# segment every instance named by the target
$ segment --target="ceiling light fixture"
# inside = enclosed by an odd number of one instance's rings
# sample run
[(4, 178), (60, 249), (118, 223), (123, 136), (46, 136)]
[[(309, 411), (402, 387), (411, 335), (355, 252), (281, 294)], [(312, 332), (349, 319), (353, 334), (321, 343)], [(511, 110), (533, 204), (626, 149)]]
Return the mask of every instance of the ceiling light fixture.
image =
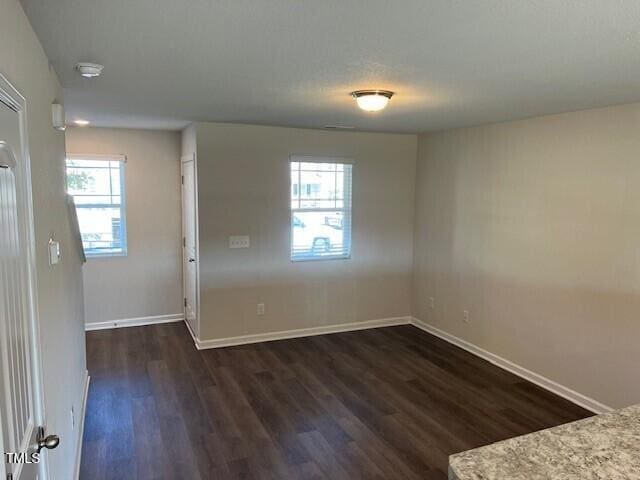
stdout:
[(78, 126), (85, 126), (89, 125), (90, 122), (87, 120), (81, 119), (77, 119), (73, 122)]
[(369, 112), (376, 112), (385, 108), (391, 98), (394, 94), (394, 92), (385, 90), (359, 90), (351, 93), (352, 97), (356, 100), (358, 107), (363, 110)]
[(92, 63), (85, 62), (81, 62), (76, 64), (76, 68), (83, 77), (88, 78), (94, 78), (100, 76), (104, 67), (103, 65)]

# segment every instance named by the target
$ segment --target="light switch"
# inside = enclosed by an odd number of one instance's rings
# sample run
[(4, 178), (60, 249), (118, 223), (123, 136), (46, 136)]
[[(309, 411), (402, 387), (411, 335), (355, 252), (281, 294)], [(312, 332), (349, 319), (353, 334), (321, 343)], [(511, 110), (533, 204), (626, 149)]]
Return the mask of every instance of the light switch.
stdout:
[(55, 265), (59, 263), (61, 259), (61, 255), (60, 242), (56, 241), (52, 238), (50, 238), (48, 243), (49, 255), (49, 259), (50, 265)]
[(229, 239), (229, 248), (246, 248), (250, 247), (250, 237), (248, 236), (230, 236)]

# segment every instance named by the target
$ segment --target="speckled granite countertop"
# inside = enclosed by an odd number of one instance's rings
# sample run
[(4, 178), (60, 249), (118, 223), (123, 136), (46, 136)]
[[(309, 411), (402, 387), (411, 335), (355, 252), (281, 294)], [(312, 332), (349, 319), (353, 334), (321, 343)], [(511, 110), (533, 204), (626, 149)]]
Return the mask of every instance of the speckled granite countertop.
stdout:
[(449, 480), (625, 480), (640, 479), (640, 404), (628, 408), (578, 421), (456, 454), (450, 457)]

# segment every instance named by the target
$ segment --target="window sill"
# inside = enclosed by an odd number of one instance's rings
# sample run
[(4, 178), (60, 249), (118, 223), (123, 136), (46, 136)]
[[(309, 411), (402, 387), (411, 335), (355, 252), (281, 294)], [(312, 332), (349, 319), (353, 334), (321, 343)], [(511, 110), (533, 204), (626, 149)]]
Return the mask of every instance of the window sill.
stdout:
[(97, 259), (115, 257), (126, 257), (128, 254), (128, 252), (118, 252), (116, 253), (85, 253), (87, 260), (93, 259)]
[(333, 256), (311, 257), (297, 258), (295, 259), (291, 258), (291, 263), (310, 262), (326, 261), (341, 260), (350, 260), (352, 256), (348, 255), (349, 256)]

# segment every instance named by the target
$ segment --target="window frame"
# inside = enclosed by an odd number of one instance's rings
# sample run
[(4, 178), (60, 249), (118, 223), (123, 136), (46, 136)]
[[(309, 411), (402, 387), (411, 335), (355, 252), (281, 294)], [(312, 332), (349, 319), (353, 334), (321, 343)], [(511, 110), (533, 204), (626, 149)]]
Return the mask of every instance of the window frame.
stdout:
[[(289, 186), (288, 203), (290, 215), (289, 222), (289, 256), (292, 263), (323, 261), (344, 260), (351, 260), (353, 245), (353, 178), (354, 162), (352, 158), (305, 155), (290, 155), (288, 165)], [(348, 236), (343, 235), (343, 247), (342, 251), (347, 253), (322, 255), (302, 255), (294, 256), (294, 250), (293, 223), (295, 214), (302, 212), (332, 212), (343, 213), (343, 231), (348, 226), (349, 232)], [(297, 209), (292, 206), (293, 183), (292, 178), (292, 163), (307, 163), (341, 165), (343, 166), (343, 208), (329, 207), (300, 208), (301, 194), (301, 177), (302, 169), (298, 168), (298, 195), (299, 203)], [(344, 175), (347, 166), (350, 170), (348, 177), (350, 181), (348, 190), (346, 187), (347, 175)], [(318, 170), (322, 172), (331, 172), (329, 171)]]
[[(102, 252), (95, 249), (87, 249), (82, 241), (86, 259), (93, 258), (126, 257), (128, 254), (128, 247), (126, 207), (126, 184), (125, 182), (126, 156), (119, 154), (110, 154), (106, 155), (100, 154), (74, 154), (67, 154), (65, 160), (65, 187), (67, 180), (67, 169), (69, 168), (68, 161), (79, 160), (101, 161), (108, 162), (119, 162), (120, 195), (120, 212), (121, 246), (120, 251)], [(77, 211), (90, 208), (113, 208), (115, 204), (104, 204), (98, 203), (84, 204), (80, 204), (75, 201), (76, 195), (70, 194), (74, 199), (74, 203)], [(82, 167), (71, 167), (74, 168), (84, 168)]]

